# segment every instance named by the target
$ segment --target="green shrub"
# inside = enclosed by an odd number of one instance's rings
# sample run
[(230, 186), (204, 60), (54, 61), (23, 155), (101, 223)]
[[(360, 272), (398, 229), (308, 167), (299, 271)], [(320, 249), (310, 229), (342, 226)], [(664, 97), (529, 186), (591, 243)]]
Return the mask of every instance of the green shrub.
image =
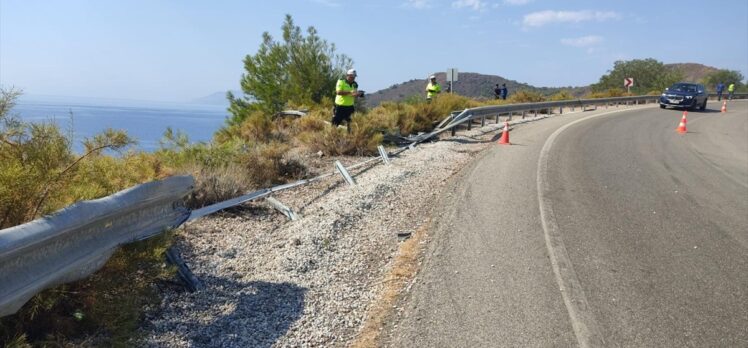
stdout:
[(569, 91), (563, 90), (551, 96), (550, 99), (552, 101), (556, 101), (571, 100), (576, 99)]
[(587, 95), (583, 98), (588, 99), (605, 98), (620, 97), (633, 95), (620, 88), (612, 88), (602, 92), (592, 92)]
[(541, 94), (536, 92), (525, 90), (520, 90), (513, 94), (507, 99), (511, 104), (520, 103), (532, 103), (541, 102), (545, 101), (545, 97)]

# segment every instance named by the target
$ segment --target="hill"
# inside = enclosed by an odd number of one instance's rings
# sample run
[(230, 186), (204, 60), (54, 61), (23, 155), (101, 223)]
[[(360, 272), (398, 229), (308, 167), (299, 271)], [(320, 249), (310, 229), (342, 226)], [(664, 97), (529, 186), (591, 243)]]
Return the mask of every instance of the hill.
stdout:
[(673, 63), (671, 64), (664, 64), (667, 68), (680, 70), (683, 73), (685, 82), (699, 82), (703, 79), (710, 74), (720, 70), (717, 68), (696, 63)]
[[(580, 96), (584, 94), (588, 91), (589, 87), (537, 87), (522, 83), (499, 76), (474, 73), (459, 73), (458, 81), (453, 84), (454, 93), (475, 98), (484, 98), (488, 99), (493, 98), (493, 90), (496, 84), (500, 85), (505, 83), (510, 94), (520, 90), (528, 90), (540, 93), (544, 95), (551, 95), (563, 90), (569, 90), (573, 95)], [(427, 79), (413, 79), (367, 95), (367, 106), (372, 107), (379, 105), (382, 101), (402, 101), (415, 96), (419, 98), (425, 98), (425, 88), (428, 83)], [(446, 73), (436, 73), (437, 80), (442, 86), (443, 93), (446, 92), (449, 85), (446, 81)]]
[[(214, 105), (220, 105), (228, 107), (229, 103), (226, 96), (227, 92), (223, 91), (224, 92), (216, 92), (209, 95), (194, 99), (189, 102), (192, 103), (197, 104)], [(240, 96), (244, 94), (240, 91), (231, 91), (236, 96)]]

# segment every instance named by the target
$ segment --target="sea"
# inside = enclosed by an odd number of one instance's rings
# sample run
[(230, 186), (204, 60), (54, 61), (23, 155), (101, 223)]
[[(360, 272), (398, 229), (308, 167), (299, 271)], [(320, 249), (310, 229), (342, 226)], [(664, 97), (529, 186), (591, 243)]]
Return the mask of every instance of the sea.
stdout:
[(173, 131), (180, 131), (188, 136), (191, 143), (209, 142), (215, 132), (225, 125), (225, 121), (228, 116), (227, 105), (153, 102), (109, 99), (50, 97), (35, 97), (25, 98), (22, 95), (11, 112), (27, 122), (51, 122), (57, 124), (64, 134), (68, 134), (74, 139), (73, 150), (77, 153), (82, 153), (83, 147), (82, 142), (109, 128), (124, 131), (137, 142), (131, 149), (149, 152), (157, 150), (167, 128), (171, 127)]

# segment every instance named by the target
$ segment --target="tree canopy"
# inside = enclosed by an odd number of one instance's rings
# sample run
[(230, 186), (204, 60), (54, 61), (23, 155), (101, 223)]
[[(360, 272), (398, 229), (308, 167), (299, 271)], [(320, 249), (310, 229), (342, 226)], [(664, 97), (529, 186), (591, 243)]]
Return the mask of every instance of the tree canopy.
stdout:
[(625, 78), (634, 78), (634, 84), (630, 92), (637, 94), (645, 94), (654, 91), (660, 91), (683, 78), (683, 74), (679, 71), (666, 67), (663, 63), (651, 58), (646, 59), (638, 59), (626, 61), (616, 61), (612, 70), (601, 77), (598, 83), (592, 85), (593, 91), (603, 91), (611, 89), (623, 88), (623, 83)]
[(706, 85), (708, 89), (712, 90), (716, 90), (716, 85), (720, 82), (724, 83), (726, 90), (730, 83), (735, 83), (738, 88), (742, 87), (743, 75), (739, 71), (723, 69), (717, 71), (710, 74), (704, 78), (702, 82)]
[(352, 64), (352, 60), (343, 54), (336, 54), (334, 45), (319, 37), (316, 29), (310, 26), (304, 35), (299, 27), (295, 25), (291, 16), (287, 14), (281, 28), (283, 41), (278, 43), (268, 32), (263, 32), (263, 40), (257, 52), (253, 55), (247, 55), (244, 61), (245, 72), (240, 83), (245, 98), (239, 98), (228, 92), (230, 111), (236, 120), (242, 120), (252, 110), (260, 110), (268, 112), (278, 112), (287, 104), (302, 105), (313, 103), (320, 103), (324, 97), (332, 97), (336, 82)]

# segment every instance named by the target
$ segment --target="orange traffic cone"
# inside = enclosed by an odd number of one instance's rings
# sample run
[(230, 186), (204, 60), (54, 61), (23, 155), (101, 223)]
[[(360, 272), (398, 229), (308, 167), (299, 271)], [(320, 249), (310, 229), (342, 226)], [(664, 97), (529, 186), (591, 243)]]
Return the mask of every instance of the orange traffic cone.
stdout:
[(726, 101), (723, 101), (723, 104), (721, 109), (721, 113), (726, 113), (727, 111), (726, 105)]
[(505, 121), (504, 130), (503, 129), (502, 135), (499, 141), (498, 140), (498, 144), (503, 145), (511, 145), (510, 141), (509, 140), (509, 133), (508, 122)]
[(687, 124), (687, 110), (684, 110), (681, 121), (682, 123)]
[(682, 119), (679, 124), (678, 128), (676, 128), (676, 131), (679, 133), (683, 134), (687, 133), (686, 123), (685, 123), (684, 119)]

